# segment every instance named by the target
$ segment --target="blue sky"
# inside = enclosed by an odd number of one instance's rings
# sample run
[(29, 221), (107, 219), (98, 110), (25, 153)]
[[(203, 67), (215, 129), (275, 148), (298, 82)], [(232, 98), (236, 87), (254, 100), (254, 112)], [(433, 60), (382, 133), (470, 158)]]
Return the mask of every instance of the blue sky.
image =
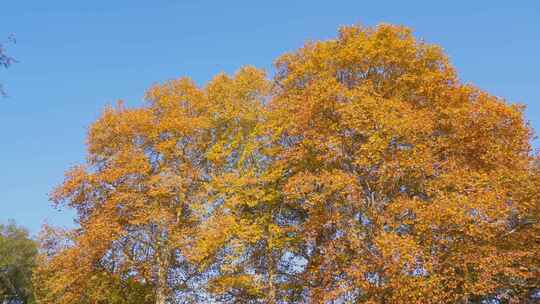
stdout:
[(271, 71), (273, 60), (280, 54), (300, 47), (305, 41), (332, 38), (339, 26), (354, 24), (374, 25), (381, 22), (403, 24), (414, 28), (417, 36), (442, 46), (448, 54), (464, 82), (472, 83), (495, 95), (528, 105), (526, 115), (536, 130), (540, 128), (540, 1), (318, 1), (185, 1), (161, 0), (150, 1), (104, 0), (82, 1), (55, 0), (51, 1), (20, 0), (3, 3), (0, 12), (0, 38), (15, 34), (18, 42), (7, 50), (20, 61), (8, 70), (0, 70), (0, 79), (12, 97), (0, 100), (0, 129), (2, 141), (0, 152), (0, 222), (12, 218), (35, 233), (45, 221), (57, 225), (70, 226), (73, 214), (54, 210), (48, 200), (48, 193), (63, 179), (63, 171), (84, 160), (86, 129), (107, 104), (123, 99), (130, 105), (141, 104), (144, 91), (152, 84), (185, 75), (202, 84), (219, 72), (233, 72), (248, 63)]

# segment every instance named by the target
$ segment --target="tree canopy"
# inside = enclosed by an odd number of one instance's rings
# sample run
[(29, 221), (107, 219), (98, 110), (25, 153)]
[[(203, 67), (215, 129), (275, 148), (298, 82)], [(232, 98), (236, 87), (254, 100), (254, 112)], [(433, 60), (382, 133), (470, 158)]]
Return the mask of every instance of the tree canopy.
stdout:
[(441, 48), (415, 38), (409, 28), (384, 24), (376, 27), (343, 26), (335, 39), (310, 43), (277, 59), (275, 76), (270, 80), (262, 70), (247, 66), (230, 76), (221, 73), (201, 88), (187, 77), (154, 86), (146, 94), (147, 104), (132, 109), (121, 104), (106, 109), (89, 130), (87, 163), (67, 171), (65, 181), (50, 195), (55, 205), (75, 209), (78, 228), (71, 231), (46, 231), (35, 281), (41, 303), (473, 303), (485, 300), (518, 301), (528, 298), (540, 286), (539, 259), (540, 172), (530, 146), (532, 131), (523, 116), (523, 106), (515, 105), (461, 81)]

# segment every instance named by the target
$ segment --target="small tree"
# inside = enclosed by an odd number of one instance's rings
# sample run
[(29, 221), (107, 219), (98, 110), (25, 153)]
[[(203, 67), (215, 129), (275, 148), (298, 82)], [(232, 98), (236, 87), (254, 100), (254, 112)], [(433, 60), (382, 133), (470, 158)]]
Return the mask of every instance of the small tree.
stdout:
[[(7, 68), (17, 61), (12, 57), (10, 56), (6, 53), (5, 45), (2, 43), (0, 43), (0, 67), (3, 68)], [(15, 39), (14, 36), (9, 36), (7, 42), (10, 43), (15, 43)], [(0, 95), (1, 95), (5, 96), (6, 94), (4, 90), (3, 89), (2, 84), (0, 84)]]
[(30, 238), (27, 230), (16, 225), (13, 221), (6, 225), (0, 224), (0, 302), (10, 304), (27, 304), (34, 303), (33, 291), (31, 280), (32, 272), (35, 265), (35, 259), (37, 252), (37, 245), (35, 241)]

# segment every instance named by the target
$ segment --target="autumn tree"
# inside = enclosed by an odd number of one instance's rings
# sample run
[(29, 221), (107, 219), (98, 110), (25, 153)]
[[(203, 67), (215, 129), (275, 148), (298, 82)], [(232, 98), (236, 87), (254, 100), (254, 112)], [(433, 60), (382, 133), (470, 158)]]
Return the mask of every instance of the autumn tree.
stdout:
[(237, 163), (232, 173), (215, 179), (210, 185), (224, 203), (213, 209), (213, 218), (202, 224), (202, 256), (215, 255), (222, 268), (210, 287), (224, 302), (255, 303), (404, 303), (441, 303), (474, 302), (489, 299), (524, 300), (538, 285), (538, 243), (528, 244), (538, 233), (538, 175), (533, 166), (530, 145), (531, 131), (523, 119), (522, 107), (513, 105), (469, 85), (462, 84), (440, 48), (415, 39), (408, 28), (382, 25), (375, 28), (343, 27), (337, 39), (309, 44), (296, 52), (282, 56), (276, 63), (275, 85), (261, 125), (246, 142), (245, 157), (256, 160), (248, 166)]
[[(101, 282), (103, 277), (115, 284), (138, 284), (137, 289), (150, 290), (149, 299), (139, 303), (184, 303), (197, 301), (202, 296), (198, 291), (201, 283), (197, 265), (192, 264), (187, 258), (195, 227), (208, 214), (207, 203), (211, 198), (206, 186), (215, 172), (226, 170), (227, 159), (237, 157), (234, 146), (243, 142), (241, 135), (244, 122), (237, 112), (239, 104), (246, 103), (246, 123), (256, 125), (257, 113), (248, 106), (264, 93), (266, 82), (264, 73), (252, 68), (244, 68), (233, 77), (219, 75), (204, 88), (198, 88), (191, 80), (184, 78), (153, 87), (147, 94), (148, 103), (146, 107), (130, 109), (120, 105), (106, 110), (98, 121), (91, 126), (88, 136), (88, 160), (86, 165), (73, 168), (67, 173), (65, 182), (53, 192), (52, 199), (58, 206), (67, 206), (76, 210), (79, 228), (70, 233), (69, 245), (44, 258), (44, 264), (36, 276), (44, 285), (41, 301), (49, 303), (112, 303), (108, 300), (99, 298), (101, 292), (89, 293), (85, 290), (96, 288), (95, 282)], [(42, 250), (47, 251), (48, 243), (44, 241)]]
[(279, 150), (276, 164), (287, 177), (281, 188), (289, 204), (294, 204), (303, 211), (296, 233), (303, 241), (298, 258), (306, 262), (302, 269), (306, 299), (313, 303), (466, 303), (496, 297), (512, 300), (523, 298), (528, 291), (539, 286), (538, 259), (539, 243), (532, 240), (538, 237), (539, 201), (538, 172), (533, 169), (530, 143), (531, 130), (523, 118), (523, 107), (510, 104), (475, 87), (461, 83), (440, 47), (415, 39), (408, 28), (381, 24), (376, 28), (343, 27), (335, 40), (312, 43), (295, 52), (282, 56), (277, 62), (277, 89), (270, 105), (273, 114), (268, 128)]
[(373, 27), (342, 27), (336, 39), (310, 43), (296, 51), (279, 57), (274, 79), (270, 80), (259, 70), (247, 66), (232, 76), (220, 74), (202, 88), (185, 78), (152, 87), (147, 94), (148, 104), (139, 108), (109, 107), (88, 131), (88, 162), (67, 172), (65, 182), (52, 193), (55, 204), (76, 209), (79, 228), (65, 233), (50, 232), (42, 243), (41, 265), (34, 278), (41, 283), (38, 298), (44, 303), (342, 303), (474, 303), (482, 301), (524, 301), (540, 287), (539, 232), (540, 172), (530, 146), (532, 131), (523, 118), (523, 109), (470, 85), (462, 83), (441, 48), (415, 38), (407, 27), (384, 25)]
[[(288, 252), (289, 244), (294, 241), (288, 233), (292, 232), (289, 222), (280, 225), (278, 217), (286, 213), (278, 185), (282, 172), (273, 167), (275, 147), (271, 145), (267, 127), (270, 82), (261, 78), (255, 80), (247, 78), (227, 88), (222, 84), (214, 82), (208, 88), (208, 92), (218, 100), (222, 106), (215, 109), (215, 115), (223, 117), (220, 129), (226, 130), (218, 135), (220, 144), (213, 147), (206, 156), (214, 165), (207, 186), (208, 198), (204, 206), (208, 213), (198, 226), (192, 251), (193, 260), (207, 275), (206, 291), (214, 296), (216, 301), (224, 303), (277, 303), (281, 299), (299, 299), (294, 284), (294, 273), (286, 273), (290, 265), (282, 259)], [(249, 94), (249, 98), (245, 98), (246, 85), (253, 82), (258, 84), (257, 94)]]

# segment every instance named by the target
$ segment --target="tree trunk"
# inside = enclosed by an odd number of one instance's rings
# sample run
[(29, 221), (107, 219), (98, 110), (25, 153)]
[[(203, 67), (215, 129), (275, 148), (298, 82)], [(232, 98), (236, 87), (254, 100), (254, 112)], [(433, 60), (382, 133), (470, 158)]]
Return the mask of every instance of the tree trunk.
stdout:
[[(267, 304), (276, 304), (277, 302), (277, 294), (276, 287), (274, 283), (275, 279), (274, 275), (275, 273), (275, 262), (273, 252), (273, 248), (267, 244), (267, 250), (268, 258), (267, 262), (268, 280), (269, 285), (268, 296), (267, 300), (268, 298)], [(272, 237), (269, 232), (267, 227), (267, 232), (268, 240), (271, 241)]]
[(158, 255), (157, 260), (158, 268), (157, 275), (156, 298), (156, 304), (166, 304), (168, 296), (168, 257), (163, 257), (162, 255)]
[[(269, 291), (268, 304), (275, 304), (277, 303), (276, 288), (274, 284), (274, 280), (275, 280), (274, 276), (273, 265), (271, 265), (269, 271)], [(273, 261), (273, 259), (271, 259), (271, 264)]]

